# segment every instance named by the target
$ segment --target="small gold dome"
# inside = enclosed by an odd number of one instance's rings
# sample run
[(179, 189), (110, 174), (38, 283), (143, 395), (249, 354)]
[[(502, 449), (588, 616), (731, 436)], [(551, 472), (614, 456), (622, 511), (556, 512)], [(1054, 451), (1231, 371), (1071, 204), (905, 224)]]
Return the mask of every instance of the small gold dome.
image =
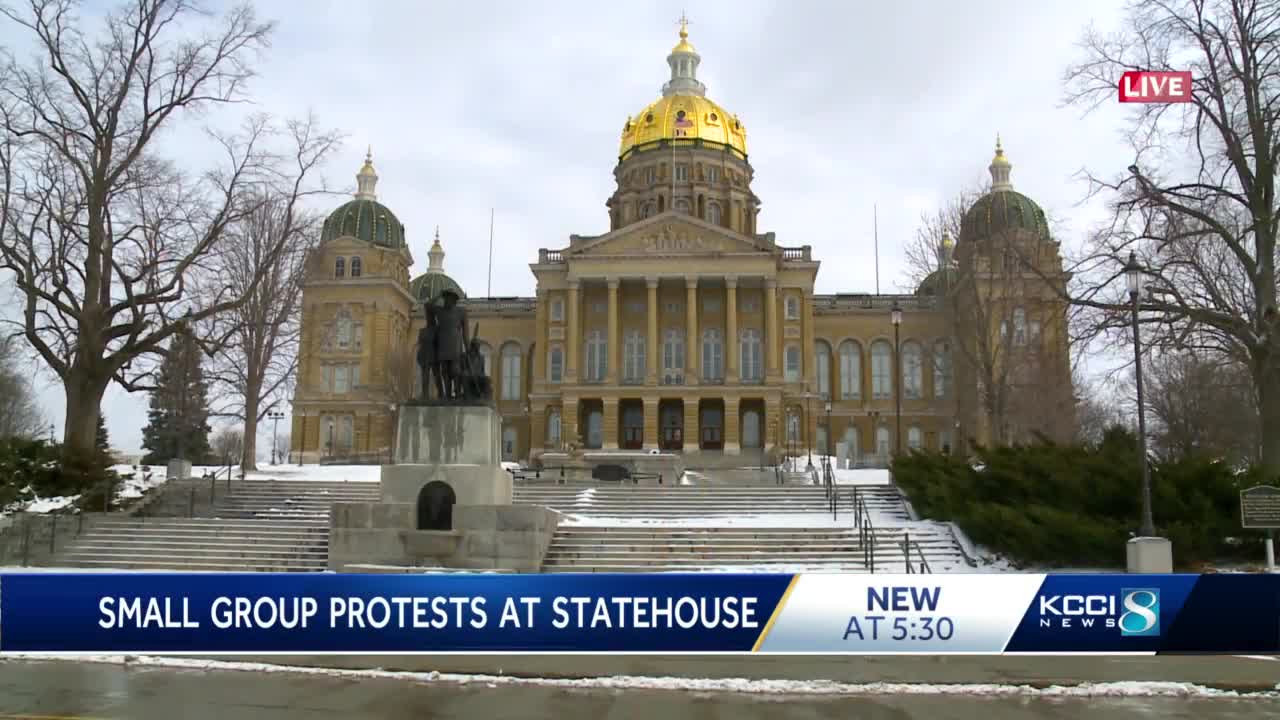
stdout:
[(683, 15), (680, 21), (681, 27), (679, 34), (680, 39), (677, 45), (673, 46), (672, 53), (696, 53), (695, 49), (688, 41), (688, 33), (687, 29), (688, 21)]
[(1004, 154), (999, 134), (997, 134), (996, 142), (995, 155), (991, 164), (995, 166), (1009, 166), (1010, 164), (1008, 159)]
[(743, 159), (747, 154), (746, 131), (739, 119), (708, 98), (695, 95), (671, 95), (659, 99), (628, 119), (621, 134), (620, 157), (625, 157), (636, 151), (651, 149), (657, 141), (667, 140), (676, 143), (698, 139), (727, 146)]

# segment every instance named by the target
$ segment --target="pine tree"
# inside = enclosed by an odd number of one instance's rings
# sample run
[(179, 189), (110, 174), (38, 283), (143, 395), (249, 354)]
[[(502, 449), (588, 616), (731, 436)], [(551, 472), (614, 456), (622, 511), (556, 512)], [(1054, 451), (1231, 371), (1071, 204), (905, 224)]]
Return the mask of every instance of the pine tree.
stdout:
[(148, 451), (143, 460), (144, 465), (163, 465), (172, 459), (181, 457), (195, 464), (206, 464), (210, 455), (207, 389), (201, 362), (200, 348), (190, 330), (175, 334), (160, 366), (157, 386), (151, 391), (147, 425), (143, 430), (143, 447)]
[(95, 443), (96, 448), (99, 454), (105, 457), (110, 455), (110, 444), (108, 432), (105, 422), (105, 417), (100, 412), (98, 420)]

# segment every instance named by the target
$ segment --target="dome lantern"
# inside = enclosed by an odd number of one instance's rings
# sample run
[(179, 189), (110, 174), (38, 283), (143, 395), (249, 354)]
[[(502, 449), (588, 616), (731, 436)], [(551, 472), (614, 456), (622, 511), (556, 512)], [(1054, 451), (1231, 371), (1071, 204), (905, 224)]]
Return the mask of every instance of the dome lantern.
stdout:
[(688, 95), (705, 96), (705, 85), (696, 79), (696, 71), (700, 61), (700, 57), (688, 40), (688, 19), (682, 14), (680, 21), (681, 28), (679, 32), (680, 41), (672, 50), (667, 59), (671, 72), (671, 79), (661, 88), (665, 98), (675, 95)]
[(428, 254), (429, 266), (426, 272), (412, 279), (409, 288), (411, 295), (421, 302), (428, 302), (439, 296), (441, 292), (448, 290), (454, 292), (460, 298), (467, 298), (466, 294), (455, 280), (445, 273), (443, 265), (445, 253), (441, 244), (439, 229), (437, 225), (433, 242)]
[(372, 162), (371, 146), (369, 146), (364, 164), (357, 175), (357, 191), (354, 195), (357, 199), (366, 200), (376, 200), (375, 190), (378, 177), (373, 167)]
[(989, 166), (989, 170), (992, 178), (992, 191), (1009, 191), (1013, 189), (1010, 179), (1011, 164), (1004, 154), (999, 134), (997, 134), (994, 158)]
[(433, 244), (428, 253), (429, 263), (428, 272), (432, 272), (443, 273), (444, 252), (440, 242), (439, 226), (435, 230), (435, 235)]

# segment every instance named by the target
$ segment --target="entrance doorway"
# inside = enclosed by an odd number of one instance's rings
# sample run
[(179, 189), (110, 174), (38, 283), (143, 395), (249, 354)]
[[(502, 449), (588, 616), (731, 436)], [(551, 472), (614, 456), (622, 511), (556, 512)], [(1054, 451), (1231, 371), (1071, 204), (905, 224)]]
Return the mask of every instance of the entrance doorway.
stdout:
[(642, 400), (621, 400), (620, 405), (621, 421), (621, 441), (620, 446), (624, 449), (632, 449), (637, 450), (643, 447), (643, 436), (644, 414)]
[(581, 430), (581, 441), (586, 449), (600, 449), (603, 445), (603, 406), (600, 400), (582, 401), (581, 408), (583, 423)]
[(723, 429), (724, 415), (723, 402), (718, 400), (704, 400), (701, 404), (699, 413), (700, 419), (700, 448), (706, 450), (723, 450)]
[(763, 401), (758, 399), (742, 399), (740, 407), (740, 446), (744, 449), (762, 449), (765, 443), (764, 430), (765, 407)]
[(456, 502), (456, 496), (452, 487), (446, 483), (439, 481), (433, 481), (428, 483), (420, 490), (417, 501), (417, 529), (422, 530), (452, 530), (451, 518), (453, 506)]
[(844, 441), (846, 445), (847, 460), (850, 467), (855, 467), (860, 457), (859, 440), (858, 429), (851, 424), (846, 430), (844, 434)]
[(659, 413), (660, 418), (661, 438), (660, 449), (679, 451), (683, 449), (683, 402), (678, 400), (665, 400), (660, 402)]

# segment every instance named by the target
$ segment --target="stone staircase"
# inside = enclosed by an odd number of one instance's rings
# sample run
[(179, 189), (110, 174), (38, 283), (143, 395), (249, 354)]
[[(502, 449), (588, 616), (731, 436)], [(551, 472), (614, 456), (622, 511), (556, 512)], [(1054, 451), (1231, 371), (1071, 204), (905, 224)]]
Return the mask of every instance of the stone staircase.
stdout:
[(55, 564), (65, 567), (100, 568), (135, 570), (306, 572), (324, 571), (327, 566), (330, 503), (337, 501), (375, 501), (379, 496), (377, 483), (234, 481), (228, 485), (221, 480), (211, 487), (207, 481), (184, 481), (167, 489), (167, 495), (149, 506), (147, 515), (104, 520), (60, 550)]
[[(745, 517), (766, 514), (808, 514), (830, 518), (831, 513), (824, 487), (811, 485), (725, 485), (663, 486), (579, 484), (575, 485), (526, 484), (515, 487), (515, 500), (519, 503), (543, 505), (566, 514), (606, 518), (643, 518), (666, 519), (698, 517)], [(861, 486), (859, 491), (869, 510), (874, 514), (894, 522), (910, 521), (904, 501), (895, 486)], [(848, 516), (851, 522), (853, 487), (840, 486), (837, 517)]]

